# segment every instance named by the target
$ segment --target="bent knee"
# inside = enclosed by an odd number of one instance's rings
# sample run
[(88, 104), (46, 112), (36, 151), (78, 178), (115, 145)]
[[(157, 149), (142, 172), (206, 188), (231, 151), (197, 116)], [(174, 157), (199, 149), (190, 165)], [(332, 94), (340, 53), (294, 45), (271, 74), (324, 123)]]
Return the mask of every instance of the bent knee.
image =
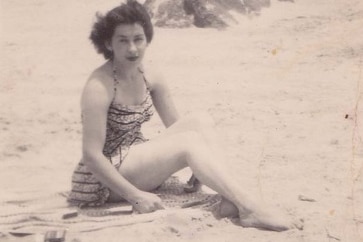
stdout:
[(202, 134), (196, 131), (192, 130), (191, 131), (187, 131), (180, 134), (182, 138), (180, 139), (181, 143), (179, 143), (183, 146), (185, 153), (185, 154), (189, 154), (195, 152), (195, 150), (205, 146), (205, 140), (202, 135)]

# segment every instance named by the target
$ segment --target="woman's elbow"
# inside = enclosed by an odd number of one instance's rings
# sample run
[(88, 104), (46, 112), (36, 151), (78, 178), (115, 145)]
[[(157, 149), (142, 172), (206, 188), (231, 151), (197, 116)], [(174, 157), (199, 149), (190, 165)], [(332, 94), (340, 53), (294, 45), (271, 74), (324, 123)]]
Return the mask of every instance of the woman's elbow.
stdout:
[(99, 159), (99, 158), (102, 154), (102, 152), (97, 151), (90, 149), (83, 149), (83, 153), (82, 158), (84, 164), (89, 166), (92, 167)]

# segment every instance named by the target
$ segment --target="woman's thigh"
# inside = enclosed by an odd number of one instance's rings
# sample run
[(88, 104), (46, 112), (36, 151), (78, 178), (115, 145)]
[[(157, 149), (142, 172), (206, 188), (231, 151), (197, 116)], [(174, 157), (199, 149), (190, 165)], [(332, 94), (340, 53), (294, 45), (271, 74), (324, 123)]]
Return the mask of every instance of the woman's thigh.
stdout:
[[(192, 115), (186, 118), (180, 120), (167, 129), (158, 137), (142, 144), (136, 145), (131, 147), (127, 156), (122, 163), (119, 169), (120, 174), (126, 178), (127, 180), (138, 188), (145, 191), (150, 191), (156, 188), (164, 182), (171, 175), (187, 166), (186, 156), (189, 148), (201, 141), (200, 136), (197, 131), (204, 122), (211, 119), (203, 114), (204, 115)], [(111, 200), (117, 200), (118, 196), (112, 193)]]
[(187, 166), (186, 156), (189, 143), (188, 141), (192, 139), (193, 134), (190, 132), (182, 132), (173, 134), (163, 135), (153, 140), (131, 147), (129, 153), (121, 165), (119, 169), (120, 174), (126, 178), (127, 180), (138, 188), (145, 191), (149, 191), (154, 189), (164, 182), (169, 176)]

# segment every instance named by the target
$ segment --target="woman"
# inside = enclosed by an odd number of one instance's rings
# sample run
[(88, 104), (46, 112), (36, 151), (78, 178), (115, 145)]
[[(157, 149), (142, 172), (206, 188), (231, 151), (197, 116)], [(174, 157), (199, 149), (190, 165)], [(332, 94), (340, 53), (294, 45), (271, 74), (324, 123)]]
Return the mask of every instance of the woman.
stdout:
[[(143, 6), (136, 2), (131, 0), (113, 9), (104, 16), (98, 16), (90, 37), (98, 52), (103, 54), (107, 61), (93, 72), (85, 86), (81, 101), (83, 130), (83, 156), (73, 175), (72, 182), (72, 191), (68, 200), (80, 205), (95, 206), (111, 201), (126, 199), (139, 213), (147, 213), (164, 208), (159, 196), (149, 192), (156, 188), (174, 173), (188, 166), (202, 183), (213, 189), (224, 197), (219, 212), (224, 216), (231, 215), (240, 217), (241, 226), (255, 227), (280, 231), (291, 227), (291, 223), (268, 211), (257, 201), (245, 194), (242, 187), (232, 179), (226, 167), (219, 163), (224, 158), (218, 151), (217, 140), (213, 132), (213, 121), (206, 115), (201, 117), (184, 119), (179, 117), (167, 87), (161, 76), (142, 65), (143, 56), (153, 37), (153, 28), (149, 17)], [(154, 106), (167, 129), (160, 137), (149, 141), (145, 139), (140, 131), (141, 125), (153, 115)]]

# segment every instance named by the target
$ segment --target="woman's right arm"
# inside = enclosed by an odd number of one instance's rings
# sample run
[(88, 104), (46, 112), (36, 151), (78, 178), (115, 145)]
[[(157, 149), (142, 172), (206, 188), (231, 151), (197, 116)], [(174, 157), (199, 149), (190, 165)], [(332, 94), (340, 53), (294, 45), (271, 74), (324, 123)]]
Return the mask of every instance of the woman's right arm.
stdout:
[[(107, 113), (113, 95), (112, 92), (112, 88), (107, 89), (106, 85), (99, 78), (91, 78), (86, 85), (82, 97), (81, 102), (83, 129), (83, 161), (98, 180), (122, 197), (129, 201), (139, 212), (149, 212), (155, 210), (156, 202), (154, 201), (144, 201), (148, 194), (138, 189), (125, 179), (113, 166), (102, 153), (106, 137)], [(144, 200), (143, 204), (139, 203)]]

